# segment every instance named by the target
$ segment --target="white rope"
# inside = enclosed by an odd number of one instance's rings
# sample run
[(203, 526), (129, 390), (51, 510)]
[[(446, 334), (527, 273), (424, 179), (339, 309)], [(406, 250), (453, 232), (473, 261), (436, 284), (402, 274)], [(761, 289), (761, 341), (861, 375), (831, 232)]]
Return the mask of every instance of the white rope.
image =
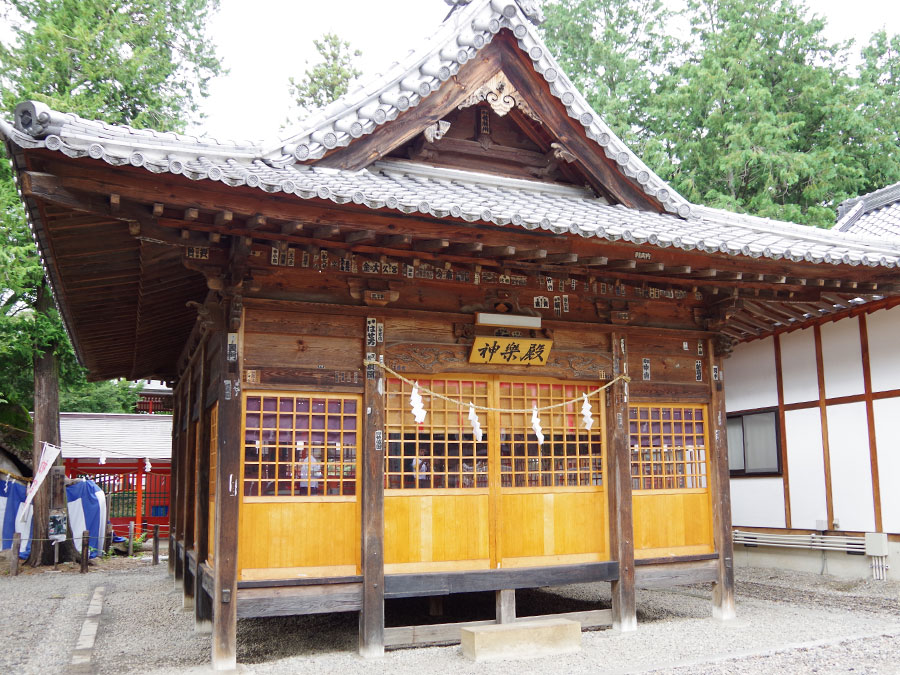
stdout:
[(393, 376), (399, 379), (412, 387), (418, 387), (418, 390), (438, 399), (454, 404), (460, 407), (473, 407), (477, 410), (488, 412), (515, 413), (530, 413), (534, 411), (541, 412), (571, 405), (578, 402), (583, 396), (591, 397), (603, 391), (619, 381), (629, 382), (631, 378), (623, 374), (618, 376), (601, 386), (589, 392), (579, 395), (572, 399), (558, 403), (541, 407), (536, 407), (519, 409), (513, 408), (497, 408), (477, 405), (468, 401), (451, 398), (424, 387), (398, 373), (388, 366), (379, 361), (363, 360), (363, 366), (376, 366)]

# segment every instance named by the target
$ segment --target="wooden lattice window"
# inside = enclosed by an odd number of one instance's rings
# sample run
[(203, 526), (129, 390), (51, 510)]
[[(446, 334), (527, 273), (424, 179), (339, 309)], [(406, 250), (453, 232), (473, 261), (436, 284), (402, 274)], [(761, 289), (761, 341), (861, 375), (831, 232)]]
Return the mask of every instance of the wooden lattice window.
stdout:
[(244, 496), (334, 496), (356, 494), (357, 457), (359, 437), (359, 397), (355, 395), (331, 394), (248, 394), (245, 400), (244, 488)]
[(423, 404), (428, 413), (424, 423), (420, 425), (414, 421), (409, 401), (412, 387), (397, 378), (388, 378), (385, 405), (387, 448), (384, 485), (388, 488), (415, 489), (438, 488), (488, 488), (488, 421), (485, 413), (479, 413), (484, 439), (478, 443), (474, 438), (471, 424), (468, 419), (468, 402), (483, 406), (488, 406), (488, 385), (486, 381), (463, 377), (438, 379), (419, 379), (420, 387), (466, 403), (463, 407), (422, 392)]
[(704, 406), (634, 405), (629, 408), (629, 431), (630, 435), (632, 488), (636, 490), (651, 490), (697, 488), (707, 488), (706, 423), (706, 415)]
[(587, 385), (500, 381), (499, 386), (499, 408), (504, 409), (527, 409), (571, 401), (566, 406), (539, 413), (544, 441), (540, 446), (532, 425), (532, 413), (500, 413), (500, 454), (502, 487), (584, 486), (598, 486), (603, 484), (601, 401), (599, 393), (590, 399), (593, 423), (590, 432), (584, 428), (581, 396), (597, 387)]

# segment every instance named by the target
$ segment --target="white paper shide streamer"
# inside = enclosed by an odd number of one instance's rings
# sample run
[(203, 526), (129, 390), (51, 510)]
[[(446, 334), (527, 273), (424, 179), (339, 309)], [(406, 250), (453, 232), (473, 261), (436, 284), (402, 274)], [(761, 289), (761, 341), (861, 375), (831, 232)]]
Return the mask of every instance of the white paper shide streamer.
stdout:
[(534, 404), (531, 421), (532, 423), (532, 428), (537, 438), (539, 446), (542, 446), (544, 439), (544, 435), (542, 429), (538, 412), (536, 404), (535, 406)]
[(414, 418), (417, 424), (422, 424), (426, 417), (426, 411), (423, 406), (423, 401), (418, 389), (418, 383), (415, 382), (411, 392), (410, 398), (409, 400)]
[(149, 458), (145, 458), (145, 462), (144, 471), (148, 473), (152, 471), (152, 466)]
[(101, 465), (105, 465), (107, 461), (107, 457), (106, 453), (101, 451), (99, 458), (99, 464)]
[(469, 406), (468, 419), (470, 422), (473, 430), (473, 434), (476, 442), (481, 442), (483, 438), (483, 433), (480, 422), (475, 409), (474, 404), (470, 403)]
[(589, 431), (591, 430), (593, 424), (592, 409), (586, 394), (583, 394), (583, 403), (581, 408), (581, 412), (583, 417), (584, 428)]

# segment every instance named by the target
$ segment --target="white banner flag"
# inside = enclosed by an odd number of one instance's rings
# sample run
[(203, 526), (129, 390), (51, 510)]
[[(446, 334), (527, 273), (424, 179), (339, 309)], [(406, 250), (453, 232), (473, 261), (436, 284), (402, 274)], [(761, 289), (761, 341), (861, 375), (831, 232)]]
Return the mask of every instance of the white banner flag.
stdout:
[(32, 501), (34, 496), (49, 472), (61, 451), (59, 447), (43, 442), (41, 457), (38, 468), (35, 472), (32, 482), (28, 489), (22, 511), (24, 515)]

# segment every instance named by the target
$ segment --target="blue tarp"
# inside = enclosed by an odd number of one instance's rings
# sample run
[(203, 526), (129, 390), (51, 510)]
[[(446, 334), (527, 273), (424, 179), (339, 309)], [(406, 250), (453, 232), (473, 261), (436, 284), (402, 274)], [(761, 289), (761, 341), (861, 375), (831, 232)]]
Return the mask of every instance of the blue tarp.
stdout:
[(25, 521), (19, 519), (22, 513), (27, 491), (26, 487), (14, 481), (0, 481), (0, 534), (2, 534), (2, 549), (9, 549), (12, 545), (12, 539), (15, 532), (19, 532), (22, 539), (19, 554), (20, 559), (26, 559), (30, 553), (31, 547), (31, 531), (33, 507), (29, 505)]
[(97, 484), (92, 481), (81, 480), (66, 487), (69, 525), (73, 535), (75, 548), (80, 554), (81, 550), (81, 534), (85, 529), (90, 532), (89, 544), (90, 548), (89, 557), (93, 558), (100, 555), (105, 535), (105, 528), (107, 519), (105, 495)]

